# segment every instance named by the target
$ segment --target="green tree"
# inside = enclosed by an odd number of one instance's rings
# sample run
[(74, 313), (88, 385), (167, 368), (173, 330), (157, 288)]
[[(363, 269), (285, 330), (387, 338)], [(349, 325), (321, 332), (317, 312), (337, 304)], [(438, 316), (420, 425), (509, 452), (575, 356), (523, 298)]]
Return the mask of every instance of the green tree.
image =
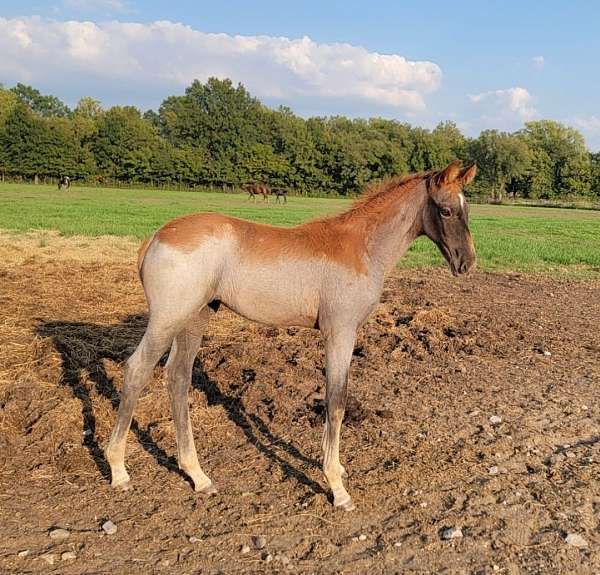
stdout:
[(4, 125), (7, 118), (12, 112), (16, 106), (18, 102), (18, 98), (12, 91), (4, 89), (0, 87), (0, 130)]
[(266, 134), (258, 133), (263, 105), (250, 95), (242, 85), (234, 87), (230, 80), (221, 80), (211, 77), (205, 85), (196, 80), (187, 88), (184, 96), (174, 96), (166, 99), (160, 107), (159, 113), (162, 132), (170, 143), (177, 147), (194, 146), (198, 145), (206, 149), (217, 166), (217, 174), (218, 182), (232, 184), (239, 182), (239, 177), (234, 168), (237, 159), (245, 154), (251, 145), (257, 143), (265, 143)]
[(155, 155), (155, 149), (159, 144), (159, 138), (154, 128), (142, 118), (139, 111), (132, 106), (122, 107), (117, 106), (110, 109), (100, 116), (97, 122), (97, 132), (90, 145), (100, 172), (112, 178), (125, 181), (147, 181), (151, 179), (152, 169), (152, 160)]
[(0, 131), (0, 164), (6, 172), (18, 175), (35, 178), (43, 176), (59, 177), (63, 174), (81, 178), (89, 175), (93, 162), (91, 156), (83, 151), (75, 135), (72, 124), (65, 118), (41, 118), (32, 113), (25, 105), (19, 103), (8, 117), (5, 123), (4, 130)]
[(590, 153), (590, 190), (593, 195), (600, 198), (600, 151), (595, 153)]
[(479, 170), (479, 187), (485, 186), (489, 188), (492, 201), (502, 201), (507, 186), (512, 180), (520, 178), (527, 174), (531, 166), (531, 157), (530, 150), (522, 139), (510, 134), (493, 130), (486, 130), (481, 133), (479, 137), (471, 142), (470, 149), (470, 155), (477, 163)]
[(19, 83), (10, 90), (16, 95), (19, 100), (37, 114), (44, 117), (67, 117), (70, 113), (70, 108), (55, 96), (43, 96), (40, 91), (30, 86)]
[(545, 170), (541, 180), (550, 183), (550, 187), (544, 190), (538, 189), (533, 190), (536, 196), (545, 198), (560, 197), (571, 194), (578, 195), (586, 195), (590, 193), (590, 159), (583, 136), (576, 130), (551, 120), (542, 120), (527, 123), (519, 135), (531, 150), (535, 159), (535, 168)]

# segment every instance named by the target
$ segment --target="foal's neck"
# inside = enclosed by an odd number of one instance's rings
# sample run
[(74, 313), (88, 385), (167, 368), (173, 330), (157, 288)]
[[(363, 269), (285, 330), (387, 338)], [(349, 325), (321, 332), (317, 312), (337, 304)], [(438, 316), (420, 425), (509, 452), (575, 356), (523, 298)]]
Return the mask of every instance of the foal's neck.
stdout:
[(389, 206), (378, 215), (367, 242), (367, 250), (370, 258), (376, 268), (384, 274), (390, 271), (404, 254), (415, 239), (423, 233), (423, 214), (427, 201), (426, 183), (422, 181), (403, 192), (391, 192)]

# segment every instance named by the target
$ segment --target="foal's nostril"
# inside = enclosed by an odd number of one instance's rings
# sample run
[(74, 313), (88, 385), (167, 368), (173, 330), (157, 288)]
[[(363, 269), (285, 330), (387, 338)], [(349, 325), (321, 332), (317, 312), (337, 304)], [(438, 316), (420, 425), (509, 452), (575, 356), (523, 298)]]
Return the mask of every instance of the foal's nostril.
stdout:
[(467, 263), (463, 261), (460, 265), (459, 267), (459, 271), (462, 275), (462, 273), (466, 273), (468, 271), (469, 267)]

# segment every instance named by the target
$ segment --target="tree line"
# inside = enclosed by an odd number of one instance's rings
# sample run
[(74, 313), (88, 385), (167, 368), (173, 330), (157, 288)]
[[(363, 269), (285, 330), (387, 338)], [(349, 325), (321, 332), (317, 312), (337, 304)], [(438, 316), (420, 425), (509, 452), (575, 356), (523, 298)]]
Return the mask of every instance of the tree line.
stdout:
[(589, 152), (582, 135), (576, 130), (552, 120), (530, 121), (515, 133), (485, 130), (476, 138), (468, 138), (451, 122), (443, 122), (431, 130), (384, 118), (350, 119), (341, 116), (301, 118), (286, 107), (271, 109), (252, 96), (242, 85), (234, 86), (230, 80), (209, 79), (205, 84), (195, 80), (181, 95), (167, 97), (157, 110), (143, 112), (132, 106), (115, 106), (105, 110), (97, 100), (84, 96), (72, 110), (55, 96), (43, 95), (33, 87), (19, 84), (9, 89), (0, 87), (0, 176), (16, 179), (58, 178), (64, 175), (88, 183), (123, 183), (189, 187), (204, 186), (232, 187), (257, 181), (307, 195), (355, 194), (369, 182), (397, 174), (441, 168), (455, 159), (477, 162), (480, 174), (470, 192), (501, 200), (507, 194), (528, 198), (559, 199), (577, 196), (600, 197), (600, 153)]

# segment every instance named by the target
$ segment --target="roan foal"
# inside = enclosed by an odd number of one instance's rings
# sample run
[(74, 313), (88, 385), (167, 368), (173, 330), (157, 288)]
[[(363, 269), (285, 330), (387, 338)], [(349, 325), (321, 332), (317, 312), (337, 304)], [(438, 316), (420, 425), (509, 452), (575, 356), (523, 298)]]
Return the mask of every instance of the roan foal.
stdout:
[(126, 437), (136, 403), (158, 360), (172, 346), (166, 367), (176, 433), (179, 465), (193, 481), (196, 491), (211, 494), (217, 491), (198, 463), (189, 416), (187, 395), (193, 364), (209, 320), (221, 303), (247, 319), (278, 326), (302, 326), (320, 329), (325, 339), (327, 385), (326, 390), (327, 413), (323, 438), (324, 474), (333, 494), (333, 504), (348, 511), (355, 507), (341, 480), (345, 470), (339, 462), (340, 431), (346, 403), (348, 373), (357, 331), (380, 300), (384, 277), (417, 236), (425, 234), (437, 244), (455, 276), (469, 271), (475, 263), (475, 251), (468, 225), (468, 207), (461, 189), (475, 177), (476, 165), (463, 169), (456, 161), (443, 170), (390, 179), (372, 189), (345, 213), (289, 228), (264, 225), (213, 213), (203, 213), (176, 218), (155, 232), (140, 248), (138, 266), (149, 307), (149, 323), (141, 342), (125, 366), (124, 387), (116, 423), (106, 453), (112, 475), (112, 486), (127, 488), (130, 479), (124, 464)]

